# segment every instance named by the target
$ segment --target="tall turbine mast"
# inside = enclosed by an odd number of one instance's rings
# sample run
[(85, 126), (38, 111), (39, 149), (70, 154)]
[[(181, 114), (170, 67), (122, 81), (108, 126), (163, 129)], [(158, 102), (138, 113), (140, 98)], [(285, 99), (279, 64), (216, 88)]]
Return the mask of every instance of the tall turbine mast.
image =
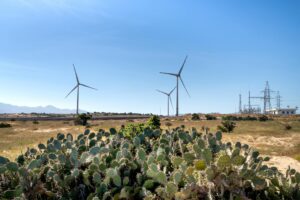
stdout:
[(79, 96), (80, 86), (81, 86), (95, 90), (97, 90), (97, 89), (84, 84), (80, 83), (77, 73), (76, 69), (74, 64), (73, 63), (73, 68), (74, 70), (77, 83), (75, 87), (69, 92), (65, 98), (67, 98), (76, 88), (77, 90), (77, 103), (76, 110), (76, 114), (79, 115)]
[(173, 73), (161, 72), (159, 73), (173, 76), (177, 77), (176, 78), (176, 83), (177, 87), (176, 85), (177, 90), (176, 101), (176, 116), (179, 116), (179, 81), (180, 81), (185, 89), (185, 90), (190, 98), (190, 95), (182, 79), (181, 74), (185, 65), (186, 61), (188, 57), (189, 56), (186, 56), (182, 65), (178, 73), (177, 74)]
[(168, 93), (164, 92), (160, 90), (156, 90), (159, 92), (167, 96), (167, 101), (168, 99), (167, 104), (167, 115), (170, 116), (169, 113), (169, 104), (170, 102), (173, 109), (173, 105), (171, 95), (174, 91), (176, 88), (176, 87)]

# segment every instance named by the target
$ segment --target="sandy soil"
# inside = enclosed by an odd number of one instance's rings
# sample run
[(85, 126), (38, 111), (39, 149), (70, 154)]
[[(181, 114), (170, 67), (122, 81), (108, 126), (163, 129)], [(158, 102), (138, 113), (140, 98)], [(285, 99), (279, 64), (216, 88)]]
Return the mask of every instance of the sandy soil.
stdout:
[(300, 172), (300, 162), (292, 158), (284, 156), (272, 156), (270, 161), (268, 162), (267, 163), (268, 166), (274, 166), (278, 168), (282, 173), (285, 173), (288, 168), (291, 167), (291, 168), (296, 170), (296, 171)]

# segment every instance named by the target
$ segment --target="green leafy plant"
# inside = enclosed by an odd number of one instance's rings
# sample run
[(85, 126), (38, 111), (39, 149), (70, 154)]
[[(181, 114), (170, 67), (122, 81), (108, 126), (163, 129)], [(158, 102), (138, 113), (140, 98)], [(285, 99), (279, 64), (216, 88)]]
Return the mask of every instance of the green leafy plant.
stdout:
[(160, 129), (161, 124), (159, 116), (155, 115), (151, 117), (147, 122), (147, 126), (151, 128), (152, 129)]

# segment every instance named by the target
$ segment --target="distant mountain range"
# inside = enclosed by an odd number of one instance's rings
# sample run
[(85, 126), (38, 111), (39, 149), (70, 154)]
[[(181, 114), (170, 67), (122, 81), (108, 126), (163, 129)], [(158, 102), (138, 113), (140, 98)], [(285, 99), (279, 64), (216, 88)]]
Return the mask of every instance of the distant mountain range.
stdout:
[[(44, 107), (42, 106), (34, 107), (22, 106), (18, 106), (2, 103), (0, 103), (0, 114), (5, 113), (9, 114), (12, 113), (39, 113), (58, 114), (69, 114), (76, 113), (76, 110), (68, 109), (63, 109), (59, 108), (49, 105)], [(80, 110), (80, 112), (86, 112), (88, 111)]]

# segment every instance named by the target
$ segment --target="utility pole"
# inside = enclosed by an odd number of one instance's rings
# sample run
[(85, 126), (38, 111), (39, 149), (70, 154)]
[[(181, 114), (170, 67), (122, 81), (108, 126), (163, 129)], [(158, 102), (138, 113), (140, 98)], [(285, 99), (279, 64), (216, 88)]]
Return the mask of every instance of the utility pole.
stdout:
[(239, 94), (239, 113), (242, 114), (242, 96), (243, 95)]
[(248, 103), (248, 107), (249, 111), (248, 109), (248, 114), (251, 114), (251, 109), (252, 111), (251, 106), (251, 95), (249, 90)]
[(281, 92), (277, 91), (277, 98), (276, 96), (277, 100), (277, 109), (280, 109), (281, 107), (281, 98), (280, 93)]

